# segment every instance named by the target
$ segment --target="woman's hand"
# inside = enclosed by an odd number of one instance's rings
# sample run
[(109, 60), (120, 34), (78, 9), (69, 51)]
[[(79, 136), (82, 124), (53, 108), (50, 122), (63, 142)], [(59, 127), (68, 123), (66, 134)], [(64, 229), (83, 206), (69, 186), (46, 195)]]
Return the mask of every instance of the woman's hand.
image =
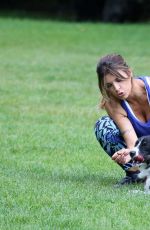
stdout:
[(129, 152), (132, 150), (128, 149), (122, 149), (118, 151), (112, 156), (112, 160), (113, 160), (118, 163), (120, 164), (124, 164), (129, 162), (131, 159), (130, 154), (129, 156)]

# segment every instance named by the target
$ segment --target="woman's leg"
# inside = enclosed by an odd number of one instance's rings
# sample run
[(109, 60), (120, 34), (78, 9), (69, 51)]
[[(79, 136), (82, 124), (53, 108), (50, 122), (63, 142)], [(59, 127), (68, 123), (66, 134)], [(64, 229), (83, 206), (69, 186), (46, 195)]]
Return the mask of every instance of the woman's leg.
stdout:
[[(126, 148), (126, 145), (122, 136), (118, 128), (111, 118), (108, 116), (104, 116), (98, 120), (95, 125), (95, 134), (97, 139), (101, 146), (107, 154), (111, 157), (117, 151), (123, 148)], [(129, 184), (137, 182), (144, 182), (138, 179), (138, 175), (139, 171), (137, 167), (136, 166), (136, 169), (131, 168), (133, 167), (133, 163), (131, 160), (130, 162), (123, 165), (119, 164), (123, 169), (126, 173), (126, 177), (121, 180), (117, 185), (120, 186), (120, 185)]]
[[(104, 116), (97, 121), (95, 125), (95, 134), (97, 139), (101, 146), (107, 154), (111, 157), (117, 151), (123, 148), (126, 148), (126, 145), (124, 141), (118, 128), (112, 119), (108, 116)], [(133, 167), (133, 166), (132, 162), (122, 165), (120, 165), (125, 171), (129, 170), (129, 168)]]

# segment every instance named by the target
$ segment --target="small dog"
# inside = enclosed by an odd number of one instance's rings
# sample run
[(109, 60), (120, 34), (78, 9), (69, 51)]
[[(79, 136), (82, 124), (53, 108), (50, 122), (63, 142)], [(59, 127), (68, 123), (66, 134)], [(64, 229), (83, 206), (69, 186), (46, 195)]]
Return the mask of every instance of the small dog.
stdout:
[(149, 193), (150, 195), (150, 135), (146, 136), (144, 136), (140, 138), (136, 141), (135, 146), (130, 153), (130, 155), (134, 163), (139, 165), (140, 169), (140, 173), (138, 174), (138, 178), (143, 179), (145, 179), (145, 185), (144, 187), (145, 193)]

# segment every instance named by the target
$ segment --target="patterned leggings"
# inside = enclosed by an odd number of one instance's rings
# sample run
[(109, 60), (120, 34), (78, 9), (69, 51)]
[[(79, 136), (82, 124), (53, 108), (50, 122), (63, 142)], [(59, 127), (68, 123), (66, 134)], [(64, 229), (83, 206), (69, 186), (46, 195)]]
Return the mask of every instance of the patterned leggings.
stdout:
[[(101, 146), (107, 154), (111, 157), (117, 151), (123, 148), (126, 148), (126, 145), (122, 136), (121, 135), (120, 131), (116, 125), (113, 121), (109, 116), (103, 116), (96, 122), (95, 127), (95, 134), (97, 139)], [(126, 171), (133, 166), (132, 161), (130, 161), (130, 162), (120, 166)]]

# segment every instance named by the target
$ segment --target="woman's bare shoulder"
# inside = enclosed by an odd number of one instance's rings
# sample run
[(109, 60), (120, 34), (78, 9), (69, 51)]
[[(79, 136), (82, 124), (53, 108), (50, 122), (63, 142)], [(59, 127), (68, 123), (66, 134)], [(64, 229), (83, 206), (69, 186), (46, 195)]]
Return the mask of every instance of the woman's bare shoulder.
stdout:
[(106, 111), (110, 116), (119, 115), (127, 116), (126, 112), (121, 105), (120, 100), (110, 99), (108, 99), (102, 98), (101, 103), (101, 108), (105, 109)]

